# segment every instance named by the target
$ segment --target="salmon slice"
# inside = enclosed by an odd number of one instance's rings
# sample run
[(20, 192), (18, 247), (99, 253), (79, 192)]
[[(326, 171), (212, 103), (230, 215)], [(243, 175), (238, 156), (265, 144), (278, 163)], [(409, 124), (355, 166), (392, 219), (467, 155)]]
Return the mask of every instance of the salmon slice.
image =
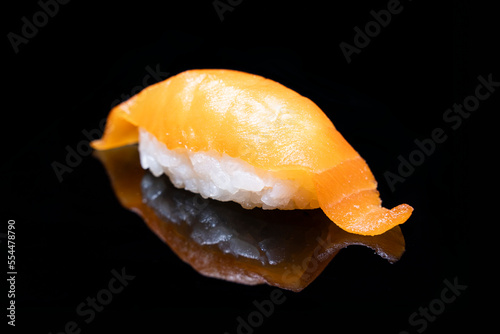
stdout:
[(148, 87), (135, 96), (111, 110), (102, 139), (90, 143), (95, 149), (103, 150), (138, 142), (138, 127), (145, 129), (170, 149), (184, 148), (194, 152), (214, 151), (241, 159), (256, 168), (277, 173), (284, 178), (293, 178), (306, 185), (310, 185), (319, 205), (332, 221), (346, 231), (364, 235), (380, 234), (407, 220), (413, 210), (410, 205), (403, 204), (391, 210), (383, 208), (376, 187), (376, 181), (367, 164), (336, 129), (330, 120), (314, 102), (278, 83), (260, 76), (232, 70), (190, 70)]
[(359, 155), (357, 158), (344, 161), (333, 167), (313, 177), (317, 191), (318, 201), (320, 206), (327, 216), (345, 231), (365, 235), (377, 235), (385, 232), (397, 225), (404, 223), (411, 215), (413, 208), (406, 204), (402, 204), (390, 210), (382, 208), (376, 181), (367, 164)]

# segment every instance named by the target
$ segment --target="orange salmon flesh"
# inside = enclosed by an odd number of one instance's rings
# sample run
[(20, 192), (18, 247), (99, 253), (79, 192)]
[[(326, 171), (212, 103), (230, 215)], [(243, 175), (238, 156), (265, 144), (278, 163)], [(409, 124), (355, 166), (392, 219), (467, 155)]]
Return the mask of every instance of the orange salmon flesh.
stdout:
[(312, 186), (321, 210), (338, 226), (348, 232), (364, 235), (379, 235), (406, 221), (414, 209), (406, 204), (399, 205), (390, 210), (382, 207), (375, 179), (364, 159), (358, 154), (336, 129), (330, 120), (314, 102), (292, 90), (272, 80), (240, 71), (210, 69), (186, 71), (146, 88), (136, 95), (112, 109), (108, 117), (103, 137), (90, 143), (96, 150), (105, 150), (138, 142), (138, 127), (143, 128), (172, 150), (178, 148), (186, 148), (193, 152), (206, 152), (214, 150), (242, 160), (257, 168), (277, 172), (284, 177), (293, 178)]

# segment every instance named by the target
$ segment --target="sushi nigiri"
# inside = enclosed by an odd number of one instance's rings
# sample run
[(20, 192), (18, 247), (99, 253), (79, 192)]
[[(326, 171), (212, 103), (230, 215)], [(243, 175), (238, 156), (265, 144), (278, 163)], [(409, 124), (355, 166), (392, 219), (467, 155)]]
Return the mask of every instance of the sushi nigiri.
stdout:
[(414, 209), (405, 203), (390, 210), (382, 207), (375, 179), (365, 161), (338, 132), (330, 120), (314, 102), (281, 84), (257, 75), (231, 70), (206, 69), (186, 71), (151, 86), (113, 108), (108, 117), (103, 137), (90, 143), (94, 149), (104, 150), (139, 142), (140, 165), (156, 176), (166, 174), (175, 186), (221, 201), (234, 201), (249, 209), (256, 207), (267, 209), (309, 209), (320, 208), (338, 226), (348, 232), (365, 235), (378, 235), (406, 221)]

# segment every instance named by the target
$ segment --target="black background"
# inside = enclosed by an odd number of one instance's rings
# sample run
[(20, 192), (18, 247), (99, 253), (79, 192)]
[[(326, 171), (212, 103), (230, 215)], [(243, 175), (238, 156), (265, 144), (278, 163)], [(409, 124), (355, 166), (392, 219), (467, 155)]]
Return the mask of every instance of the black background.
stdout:
[[(354, 29), (373, 20), (369, 11), (386, 9), (388, 1), (354, 2), (272, 2), (244, 0), (220, 19), (211, 1), (177, 1), (158, 3), (152, 1), (101, 3), (74, 1), (59, 6), (58, 13), (15, 53), (6, 36), (4, 40), (5, 70), (4, 85), (4, 154), (2, 159), (3, 225), (10, 219), (16, 220), (16, 331), (27, 327), (38, 333), (60, 333), (68, 321), (76, 321), (82, 333), (113, 332), (179, 332), (236, 333), (238, 315), (244, 317), (255, 309), (251, 301), (268, 299), (274, 287), (240, 285), (201, 276), (180, 260), (151, 232), (138, 216), (120, 207), (101, 164), (89, 155), (59, 182), (51, 165), (54, 161), (65, 163), (68, 147), (75, 149), (85, 138), (82, 131), (96, 129), (116, 99), (122, 99), (140, 86), (149, 66), (172, 75), (192, 68), (231, 68), (258, 74), (278, 81), (316, 102), (330, 117), (338, 129), (369, 164), (376, 177), (385, 207), (407, 202), (415, 208), (413, 216), (402, 227), (407, 245), (402, 259), (392, 266), (366, 248), (353, 246), (343, 250), (317, 279), (301, 293), (285, 291), (286, 300), (254, 333), (295, 332), (363, 333), (368, 331), (384, 333), (417, 332), (407, 318), (440, 296), (446, 279), (468, 286), (466, 290), (425, 328), (425, 333), (444, 333), (474, 323), (472, 294), (475, 290), (470, 249), (473, 226), (480, 223), (472, 203), (478, 178), (487, 176), (473, 169), (488, 151), (485, 127), (499, 93), (494, 93), (455, 131), (443, 119), (444, 111), (473, 94), (480, 75), (500, 80), (500, 74), (492, 65), (498, 58), (494, 41), (493, 10), (464, 2), (402, 1), (403, 10), (348, 63), (338, 45), (343, 41), (353, 45)], [(397, 172), (400, 155), (407, 158), (416, 147), (413, 140), (429, 138), (432, 129), (443, 128), (448, 138), (392, 192), (384, 177), (385, 171)], [(112, 269), (124, 268), (136, 278), (88, 325), (75, 313), (76, 306), (108, 285)], [(10, 32), (21, 34), (23, 15), (30, 19), (41, 7), (36, 1), (9, 3), (4, 15), (4, 37)]]

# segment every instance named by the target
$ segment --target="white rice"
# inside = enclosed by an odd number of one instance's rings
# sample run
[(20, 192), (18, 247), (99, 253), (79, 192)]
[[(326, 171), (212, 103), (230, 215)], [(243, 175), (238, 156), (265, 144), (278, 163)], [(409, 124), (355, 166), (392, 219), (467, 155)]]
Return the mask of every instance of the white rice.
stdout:
[(311, 191), (311, 187), (302, 184), (297, 181), (280, 177), (280, 173), (267, 171), (254, 167), (241, 159), (231, 157), (226, 154), (221, 154), (215, 151), (195, 152), (183, 148), (170, 150), (146, 130), (139, 128), (139, 149), (141, 165), (144, 169), (149, 169), (153, 175), (158, 176), (166, 173), (175, 187), (185, 189), (198, 194), (205, 198), (210, 198), (222, 201), (235, 201), (247, 209), (258, 207), (265, 209), (310, 209), (319, 207), (315, 193)]

